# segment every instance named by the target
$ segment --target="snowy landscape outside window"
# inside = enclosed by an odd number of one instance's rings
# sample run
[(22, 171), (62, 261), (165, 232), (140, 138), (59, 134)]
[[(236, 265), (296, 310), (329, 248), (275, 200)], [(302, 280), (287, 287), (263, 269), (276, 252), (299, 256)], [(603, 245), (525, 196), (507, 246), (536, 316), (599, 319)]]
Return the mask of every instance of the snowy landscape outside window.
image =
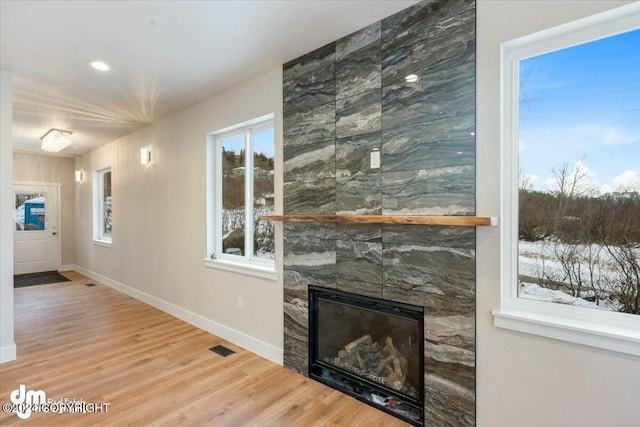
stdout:
[(212, 188), (215, 193), (214, 212), (214, 238), (212, 252), (212, 259), (273, 267), (274, 263), (274, 222), (259, 221), (259, 215), (274, 215), (274, 131), (273, 118), (268, 119), (237, 126), (231, 129), (214, 134), (213, 153), (215, 168)]
[(521, 60), (519, 68), (519, 233), (518, 297), (549, 302), (640, 315), (640, 53), (640, 29)]
[(640, 355), (640, 160), (640, 30), (640, 3), (635, 3), (501, 44), (502, 83), (502, 224), (501, 306), (494, 313), (494, 326)]

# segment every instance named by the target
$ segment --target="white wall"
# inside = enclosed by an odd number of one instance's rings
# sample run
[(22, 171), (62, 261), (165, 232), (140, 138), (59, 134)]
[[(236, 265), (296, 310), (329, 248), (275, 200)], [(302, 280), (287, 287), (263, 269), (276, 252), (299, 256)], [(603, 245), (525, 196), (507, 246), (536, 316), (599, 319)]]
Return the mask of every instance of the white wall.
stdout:
[[(477, 236), (477, 418), (479, 426), (502, 427), (577, 426), (586, 427), (605, 426), (640, 426), (640, 411), (638, 407), (638, 386), (640, 382), (640, 358), (496, 328), (492, 324), (491, 311), (499, 307), (499, 277), (500, 265), (499, 228), (479, 228)], [(500, 87), (499, 46), (502, 42), (600, 12), (627, 3), (617, 1), (487, 1), (479, 0), (477, 6), (477, 150), (478, 214), (498, 216), (500, 209), (499, 178), (500, 165)]]
[(13, 153), (13, 177), (14, 181), (61, 183), (61, 198), (59, 202), (61, 207), (60, 230), (62, 252), (62, 265), (70, 265), (75, 263), (75, 244), (74, 191), (75, 181), (74, 170), (74, 159), (35, 154), (19, 153)]
[(16, 349), (14, 341), (13, 278), (13, 232), (14, 228), (13, 209), (13, 194), (12, 175), (13, 171), (12, 112), (12, 77), (10, 73), (0, 69), (0, 249), (0, 363), (16, 359)]
[[(277, 68), (89, 153), (76, 161), (76, 168), (84, 170), (87, 180), (76, 187), (76, 263), (82, 270), (119, 288), (281, 364), (283, 341), (283, 313), (282, 276), (275, 281), (204, 267), (203, 259), (206, 255), (206, 136), (210, 132), (270, 113), (275, 113), (276, 137), (276, 212), (282, 212), (282, 70)], [(113, 216), (112, 247), (92, 245), (92, 171), (107, 166), (112, 166)], [(148, 168), (139, 163), (139, 151), (141, 146), (150, 146), (153, 161)], [(277, 247), (276, 258), (282, 272), (282, 247)], [(244, 310), (237, 309), (236, 302), (239, 295), (244, 298)], [(276, 240), (282, 242), (282, 228), (277, 224)]]

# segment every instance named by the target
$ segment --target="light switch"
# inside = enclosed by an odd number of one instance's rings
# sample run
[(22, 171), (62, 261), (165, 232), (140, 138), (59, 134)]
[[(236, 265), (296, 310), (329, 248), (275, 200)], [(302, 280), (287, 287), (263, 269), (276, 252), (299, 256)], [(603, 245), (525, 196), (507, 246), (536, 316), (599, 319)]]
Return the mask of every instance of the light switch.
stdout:
[(370, 167), (371, 169), (375, 169), (380, 168), (380, 151), (376, 150), (375, 150), (370, 153)]

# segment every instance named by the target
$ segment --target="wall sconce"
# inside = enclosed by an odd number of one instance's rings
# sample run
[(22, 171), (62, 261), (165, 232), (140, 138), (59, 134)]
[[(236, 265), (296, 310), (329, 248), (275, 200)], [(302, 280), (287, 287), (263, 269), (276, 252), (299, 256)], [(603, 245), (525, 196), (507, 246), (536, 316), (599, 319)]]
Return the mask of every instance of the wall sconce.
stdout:
[(58, 129), (51, 129), (41, 137), (41, 143), (42, 141), (41, 150), (49, 152), (58, 152), (62, 150), (71, 144), (70, 136), (72, 133), (71, 131)]
[(82, 182), (83, 180), (83, 171), (81, 170), (76, 170), (75, 173), (75, 182)]
[(141, 165), (143, 165), (148, 166), (151, 161), (151, 152), (149, 148), (147, 147), (142, 147), (140, 150), (140, 161)]

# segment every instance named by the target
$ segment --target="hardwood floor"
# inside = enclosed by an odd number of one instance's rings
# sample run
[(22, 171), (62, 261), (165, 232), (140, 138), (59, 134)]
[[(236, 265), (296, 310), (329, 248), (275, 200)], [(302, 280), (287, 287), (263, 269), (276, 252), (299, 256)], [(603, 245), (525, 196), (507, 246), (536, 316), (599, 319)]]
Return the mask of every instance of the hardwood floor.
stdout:
[[(89, 425), (112, 426), (306, 426), (407, 426), (403, 422), (341, 393), (271, 362), (138, 301), (74, 272), (65, 272), (69, 282), (15, 289), (15, 339), (18, 351), (18, 360), (0, 365), (0, 403), (10, 402), (9, 394), (22, 383), (29, 390), (44, 390), (49, 399), (83, 399), (94, 404), (109, 402), (107, 413), (34, 413), (26, 420), (20, 420), (15, 414), (0, 412), (0, 425), (84, 426)], [(221, 343), (237, 353), (225, 358), (207, 349)], [(86, 287), (88, 282), (97, 283), (96, 287)]]

